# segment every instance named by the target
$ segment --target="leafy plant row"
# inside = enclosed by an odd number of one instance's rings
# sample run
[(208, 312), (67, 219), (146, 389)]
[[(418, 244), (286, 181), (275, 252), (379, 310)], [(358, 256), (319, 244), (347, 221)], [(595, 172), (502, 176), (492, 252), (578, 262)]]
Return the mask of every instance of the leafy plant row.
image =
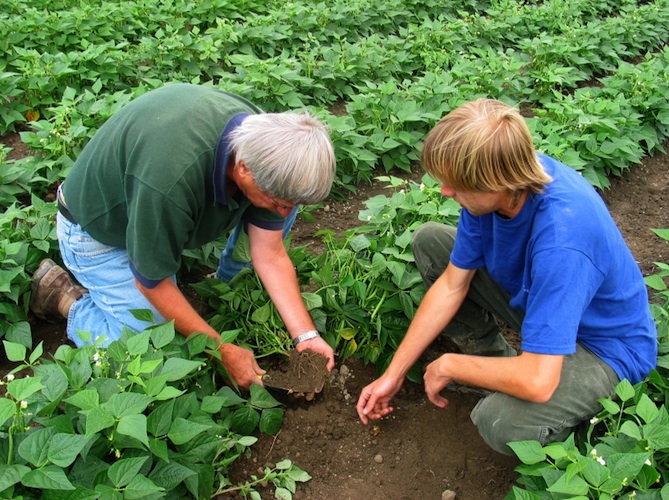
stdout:
[(4, 341), (8, 358), (20, 364), (0, 382), (7, 391), (0, 399), (0, 498), (45, 499), (102, 499), (207, 498), (230, 491), (254, 492), (254, 486), (261, 481), (275, 484), (277, 498), (290, 498), (298, 483), (311, 477), (288, 460), (266, 469), (263, 476), (239, 486), (232, 485), (228, 477), (229, 466), (256, 441), (255, 430), (275, 435), (281, 427), (283, 412), (279, 404), (263, 387), (253, 386), (246, 400), (221, 381), (218, 364), (210, 359), (217, 357), (218, 350), (204, 335), (186, 338), (176, 334), (172, 323), (167, 323), (140, 333), (127, 331), (106, 349), (90, 346), (78, 349), (61, 345), (50, 362), (44, 358), (41, 344), (31, 353), (21, 344)]

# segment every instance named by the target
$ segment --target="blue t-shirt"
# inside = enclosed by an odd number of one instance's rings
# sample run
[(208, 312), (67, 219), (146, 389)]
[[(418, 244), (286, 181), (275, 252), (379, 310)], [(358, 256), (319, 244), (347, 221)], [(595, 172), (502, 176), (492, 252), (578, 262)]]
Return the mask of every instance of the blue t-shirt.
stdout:
[(577, 341), (608, 363), (620, 377), (636, 383), (642, 380), (657, 363), (657, 333), (649, 306), (646, 288), (639, 268), (603, 201), (590, 184), (571, 168), (545, 155), (538, 155), (540, 162), (553, 180), (542, 193), (529, 195), (519, 214), (510, 220), (494, 213), (474, 217), (463, 207), (451, 261), (456, 266), (463, 269), (485, 267), (493, 278), (511, 295), (511, 307), (526, 312), (521, 329), (521, 349), (528, 352), (553, 355), (567, 355), (575, 353)]

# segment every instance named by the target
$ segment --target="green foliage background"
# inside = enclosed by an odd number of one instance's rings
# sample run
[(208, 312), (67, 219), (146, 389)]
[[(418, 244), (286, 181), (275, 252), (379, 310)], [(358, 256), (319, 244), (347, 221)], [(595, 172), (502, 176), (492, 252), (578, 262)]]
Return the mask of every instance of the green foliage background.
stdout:
[[(327, 252), (317, 257), (304, 248), (290, 249), (313, 318), (342, 358), (354, 355), (383, 369), (399, 342), (424, 292), (410, 252), (411, 232), (425, 220), (457, 221), (458, 206), (440, 197), (438, 185), (426, 177), (420, 186), (386, 175), (393, 171), (415, 169), (424, 135), (443, 115), (466, 100), (491, 96), (519, 107), (529, 123), (538, 149), (559, 159), (581, 172), (593, 185), (606, 190), (610, 180), (661, 149), (669, 130), (669, 0), (533, 0), (385, 1), (382, 8), (372, 0), (295, 1), (137, 0), (89, 3), (66, 0), (5, 0), (0, 10), (0, 135), (17, 132), (32, 152), (29, 157), (8, 161), (9, 147), (0, 144), (0, 336), (12, 346), (33, 347), (29, 318), (30, 276), (44, 256), (58, 257), (53, 220), (55, 206), (49, 197), (88, 140), (107, 118), (130, 100), (154, 88), (174, 82), (192, 82), (238, 92), (270, 112), (306, 108), (329, 124), (337, 155), (338, 171), (332, 197), (342, 197), (379, 174), (390, 185), (388, 195), (369, 200), (358, 228), (341, 237), (324, 231)], [(283, 324), (251, 271), (229, 284), (206, 280), (195, 287), (215, 311), (209, 320), (230, 339), (253, 346), (260, 356), (287, 350), (291, 342), (279, 333)], [(662, 297), (652, 307), (660, 329), (664, 356), (667, 326), (666, 265), (658, 263), (662, 272), (647, 281)], [(224, 239), (184, 255), (185, 267), (213, 266)], [(644, 390), (663, 406), (666, 363), (661, 357), (656, 378)], [(639, 390), (630, 407), (638, 408)]]

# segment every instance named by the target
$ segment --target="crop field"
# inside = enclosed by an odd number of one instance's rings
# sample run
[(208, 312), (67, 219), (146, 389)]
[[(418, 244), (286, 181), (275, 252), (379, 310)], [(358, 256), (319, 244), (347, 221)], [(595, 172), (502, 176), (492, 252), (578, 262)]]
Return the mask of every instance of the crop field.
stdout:
[[(283, 424), (285, 406), (259, 385), (242, 394), (225, 385), (221, 367), (208, 359), (218, 351), (204, 336), (184, 338), (168, 322), (135, 334), (129, 331), (106, 349), (63, 345), (50, 351), (33, 337), (37, 321), (29, 311), (31, 275), (44, 257), (59, 258), (54, 222), (54, 192), (89, 139), (123, 105), (148, 91), (175, 82), (189, 82), (239, 93), (268, 112), (307, 109), (328, 124), (338, 158), (332, 202), (345, 200), (375, 180), (390, 189), (365, 201), (357, 226), (342, 233), (326, 228), (318, 234), (325, 250), (315, 255), (306, 245), (289, 248), (312, 319), (343, 362), (352, 360), (384, 370), (426, 292), (411, 255), (411, 233), (429, 219), (457, 224), (459, 205), (441, 196), (438, 182), (416, 174), (423, 137), (442, 116), (466, 101), (481, 97), (496, 98), (518, 107), (530, 126), (537, 149), (570, 165), (601, 191), (663, 149), (669, 134), (669, 0), (407, 1), (334, 0), (329, 2), (232, 0), (141, 0), (94, 2), (67, 0), (4, 0), (0, 9), (0, 331), (5, 359), (0, 397), (0, 498), (90, 499), (208, 498), (223, 494), (254, 498), (267, 494), (290, 500), (311, 476), (289, 458), (235, 483), (229, 473), (233, 464), (251, 452), (260, 434), (277, 436)], [(661, 350), (657, 368), (642, 384), (620, 383), (616, 399), (602, 401), (602, 411), (584, 434), (545, 447), (529, 441), (516, 446), (519, 480), (508, 492), (509, 499), (618, 498), (669, 499), (669, 357), (669, 265), (656, 261), (657, 272), (646, 277)], [(252, 269), (228, 283), (202, 277), (190, 287), (208, 310), (206, 319), (228, 341), (250, 346), (261, 360), (286, 353), (292, 346), (282, 321)], [(226, 235), (184, 256), (180, 277), (215, 268)], [(311, 221), (322, 206), (302, 207), (302, 220)], [(669, 241), (669, 228), (651, 227), (657, 237)], [(237, 252), (248, 255), (248, 244), (242, 237)], [(421, 381), (418, 365), (408, 378)], [(27, 152), (18, 157), (10, 140)]]

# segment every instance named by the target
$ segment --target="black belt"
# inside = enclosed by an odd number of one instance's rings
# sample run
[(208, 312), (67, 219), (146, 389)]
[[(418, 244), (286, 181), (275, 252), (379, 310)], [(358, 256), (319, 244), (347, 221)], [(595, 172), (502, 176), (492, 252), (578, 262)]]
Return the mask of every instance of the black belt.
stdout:
[(60, 189), (56, 195), (57, 201), (58, 210), (60, 214), (73, 224), (77, 224), (76, 219), (72, 215), (65, 204), (63, 202), (61, 198)]

